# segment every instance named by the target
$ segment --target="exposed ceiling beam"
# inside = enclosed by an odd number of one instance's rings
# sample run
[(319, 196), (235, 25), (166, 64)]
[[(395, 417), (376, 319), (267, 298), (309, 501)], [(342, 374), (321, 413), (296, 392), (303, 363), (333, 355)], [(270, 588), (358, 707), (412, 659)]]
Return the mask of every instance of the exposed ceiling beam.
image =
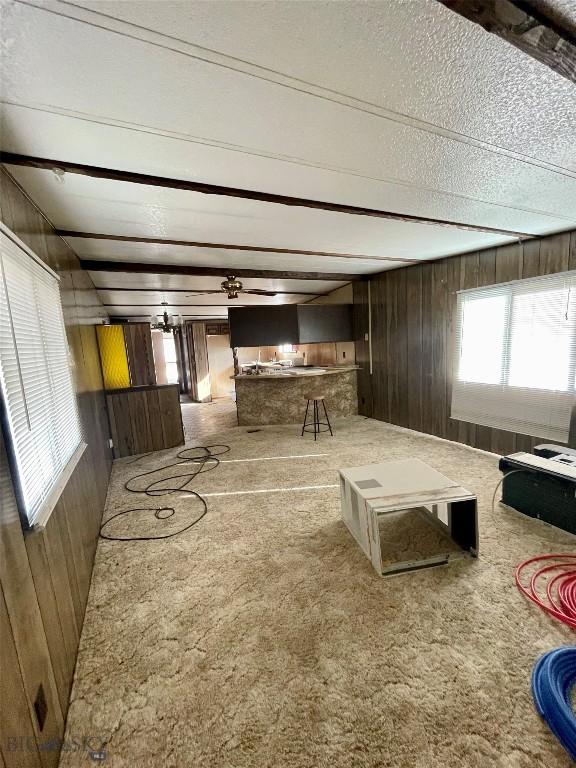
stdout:
[(419, 259), (400, 257), (390, 257), (361, 254), (307, 250), (272, 247), (242, 245), (234, 244), (209, 243), (193, 241), (146, 237), (136, 237), (120, 235), (113, 235), (98, 233), (91, 233), (58, 229), (54, 232), (62, 237), (126, 242), (175, 246), (194, 247), (209, 249), (232, 250), (284, 254), (306, 255), (324, 257), (410, 263), (420, 263)]
[(167, 302), (168, 303), (148, 303), (142, 304), (120, 303), (105, 303), (101, 306), (108, 307), (139, 307), (143, 309), (150, 307), (207, 307), (209, 308), (218, 307), (227, 309), (230, 306), (238, 307), (257, 306), (280, 306), (276, 304), (264, 305), (236, 303), (236, 300), (231, 300), (231, 305), (221, 304), (213, 304), (193, 303), (179, 304)]
[[(187, 288), (173, 288), (127, 287), (117, 287), (95, 286), (95, 290), (99, 291), (118, 292), (144, 292), (167, 293), (176, 293), (180, 292), (185, 293), (189, 293), (203, 289)], [(281, 295), (298, 295), (317, 296), (322, 295), (317, 292), (311, 291), (297, 291), (299, 290), (288, 291), (274, 290), (274, 293)]]
[(490, 227), (387, 211), (350, 205), (282, 195), (265, 192), (151, 175), (45, 158), (7, 152), (0, 152), (0, 162), (5, 164), (72, 173), (86, 176), (136, 184), (169, 188), (206, 194), (244, 199), (296, 207), (302, 207), (339, 213), (373, 217), (419, 224), (425, 224), (479, 232), (521, 239), (533, 238), (533, 234)]
[(281, 271), (277, 270), (261, 270), (213, 267), (203, 267), (178, 264), (168, 264), (129, 262), (94, 260), (87, 260), (81, 259), (81, 264), (84, 269), (93, 272), (118, 272), (139, 274), (143, 273), (165, 275), (220, 276), (225, 277), (229, 275), (246, 278), (287, 279), (350, 282), (362, 279), (363, 275), (359, 274), (308, 272)]

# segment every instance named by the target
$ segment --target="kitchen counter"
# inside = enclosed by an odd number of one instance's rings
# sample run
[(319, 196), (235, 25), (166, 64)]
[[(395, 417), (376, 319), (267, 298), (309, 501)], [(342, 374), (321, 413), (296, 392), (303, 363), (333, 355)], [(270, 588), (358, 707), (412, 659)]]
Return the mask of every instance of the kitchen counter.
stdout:
[(277, 369), (263, 368), (265, 372), (258, 374), (240, 374), (233, 377), (235, 380), (244, 379), (250, 380), (273, 379), (278, 379), (285, 380), (305, 377), (331, 375), (358, 370), (359, 366), (352, 365), (348, 366), (328, 366), (307, 368), (303, 367)]
[(299, 424), (303, 421), (307, 398), (323, 395), (330, 419), (334, 419), (357, 414), (357, 385), (356, 381), (358, 366), (336, 366), (311, 369), (301, 368), (296, 374), (283, 371), (276, 373), (254, 374), (242, 374), (235, 376), (238, 422), (240, 426), (250, 426), (272, 424)]

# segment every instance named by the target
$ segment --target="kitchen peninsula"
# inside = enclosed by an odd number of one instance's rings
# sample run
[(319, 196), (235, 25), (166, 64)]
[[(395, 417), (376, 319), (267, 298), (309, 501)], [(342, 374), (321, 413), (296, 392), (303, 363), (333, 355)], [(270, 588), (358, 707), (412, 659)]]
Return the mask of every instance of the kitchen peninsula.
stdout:
[(287, 368), (283, 370), (257, 374), (242, 373), (235, 376), (238, 422), (239, 426), (250, 426), (272, 424), (293, 424), (302, 423), (306, 406), (306, 398), (321, 395), (325, 397), (326, 406), (331, 419), (349, 416), (357, 413), (357, 386), (356, 382), (358, 365), (332, 365), (320, 367)]

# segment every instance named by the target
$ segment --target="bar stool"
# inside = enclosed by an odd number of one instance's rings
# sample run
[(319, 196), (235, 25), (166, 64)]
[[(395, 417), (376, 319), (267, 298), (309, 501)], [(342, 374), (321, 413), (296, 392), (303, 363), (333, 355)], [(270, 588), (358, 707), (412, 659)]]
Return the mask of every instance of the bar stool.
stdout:
[[(324, 395), (320, 395), (319, 394), (306, 396), (307, 404), (301, 435), (302, 437), (305, 431), (308, 432), (314, 432), (314, 439), (316, 442), (317, 436), (320, 432), (329, 431), (332, 437), (333, 433), (327, 412)], [(318, 403), (322, 403), (326, 421), (320, 421), (319, 411), (319, 407)], [(313, 402), (313, 421), (307, 421), (310, 402)], [(313, 429), (308, 428), (312, 425)]]

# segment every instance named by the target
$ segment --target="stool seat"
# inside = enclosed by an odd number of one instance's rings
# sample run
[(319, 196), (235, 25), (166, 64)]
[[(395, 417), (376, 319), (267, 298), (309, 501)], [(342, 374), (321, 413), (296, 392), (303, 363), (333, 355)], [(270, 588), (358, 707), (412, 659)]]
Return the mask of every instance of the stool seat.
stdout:
[[(307, 401), (306, 409), (301, 434), (302, 437), (305, 432), (313, 432), (315, 442), (317, 439), (317, 435), (321, 432), (329, 431), (332, 437), (333, 433), (326, 408), (325, 395), (313, 394), (308, 394), (305, 398)], [(319, 403), (321, 403), (324, 411), (326, 421), (320, 421), (319, 410)], [(313, 417), (312, 421), (308, 421), (308, 414), (311, 401), (313, 404)]]

